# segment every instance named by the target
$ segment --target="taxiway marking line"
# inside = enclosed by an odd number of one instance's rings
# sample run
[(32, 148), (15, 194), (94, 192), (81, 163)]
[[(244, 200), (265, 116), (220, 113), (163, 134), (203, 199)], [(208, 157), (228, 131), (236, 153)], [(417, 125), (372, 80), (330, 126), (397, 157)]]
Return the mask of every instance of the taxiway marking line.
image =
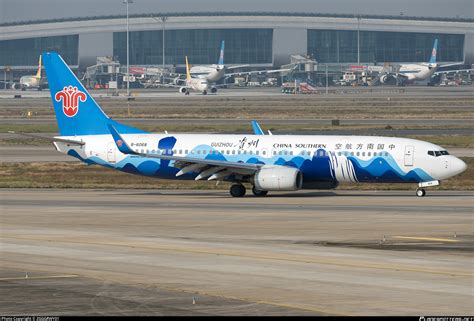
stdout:
[(424, 237), (420, 237), (402, 236), (393, 236), (394, 239), (400, 239), (419, 240), (431, 241), (440, 242), (459, 242), (459, 240), (448, 239), (444, 238), (440, 238)]
[(244, 253), (239, 251), (209, 248), (193, 248), (168, 245), (156, 245), (140, 244), (129, 242), (127, 243), (119, 241), (114, 242), (106, 241), (94, 241), (59, 239), (39, 237), (22, 237), (11, 235), (7, 235), (3, 234), (0, 239), (8, 239), (6, 238), (16, 239), (77, 244), (120, 247), (135, 248), (158, 251), (180, 252), (185, 253), (212, 255), (220, 255), (225, 256), (264, 260), (270, 260), (294, 262), (330, 265), (359, 268), (380, 269), (385, 270), (409, 272), (422, 273), (427, 273), (452, 276), (465, 276), (472, 277), (472, 273), (467, 273), (455, 271), (447, 271), (397, 265), (391, 264), (379, 264), (359, 262), (343, 262), (339, 260), (330, 259), (318, 257), (314, 257), (300, 256), (291, 254), (287, 255), (283, 254), (267, 254), (255, 252), (249, 253)]

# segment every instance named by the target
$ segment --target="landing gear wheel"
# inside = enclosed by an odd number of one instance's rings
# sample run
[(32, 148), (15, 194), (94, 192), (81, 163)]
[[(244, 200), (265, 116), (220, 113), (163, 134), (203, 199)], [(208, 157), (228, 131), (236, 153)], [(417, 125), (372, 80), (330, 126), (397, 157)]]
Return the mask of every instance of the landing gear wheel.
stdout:
[(419, 187), (416, 191), (416, 195), (419, 197), (422, 197), (426, 195), (426, 191), (424, 189), (420, 188)]
[(246, 187), (240, 184), (233, 184), (230, 189), (230, 193), (232, 197), (242, 197), (245, 195), (246, 191)]
[(255, 188), (255, 185), (252, 189), (252, 194), (253, 192), (254, 196), (259, 197), (263, 197), (267, 195), (268, 193), (268, 191), (259, 190)]
[(203, 95), (207, 95), (207, 91), (203, 91), (202, 93)]

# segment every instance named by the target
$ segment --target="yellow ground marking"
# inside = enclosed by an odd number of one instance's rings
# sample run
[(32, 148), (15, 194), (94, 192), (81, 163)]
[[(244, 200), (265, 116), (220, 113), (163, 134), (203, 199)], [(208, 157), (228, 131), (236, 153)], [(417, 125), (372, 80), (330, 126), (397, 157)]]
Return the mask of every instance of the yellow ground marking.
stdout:
[(450, 239), (442, 238), (423, 237), (402, 236), (393, 236), (394, 239), (400, 239), (419, 240), (426, 241), (445, 242), (459, 242), (459, 240)]
[(456, 271), (448, 271), (391, 264), (374, 263), (370, 264), (363, 262), (344, 262), (340, 260), (317, 257), (301, 256), (290, 254), (286, 255), (282, 254), (246, 253), (235, 250), (229, 250), (210, 248), (194, 248), (169, 245), (147, 244), (142, 244), (120, 241), (93, 241), (81, 240), (53, 239), (45, 237), (21, 237), (14, 235), (8, 235), (2, 234), (0, 238), (5, 238), (65, 243), (123, 247), (144, 249), (157, 251), (164, 251), (212, 255), (217, 255), (265, 260), (272, 260), (293, 262), (331, 265), (347, 267), (377, 269), (408, 272), (425, 273), (453, 276), (465, 276), (472, 277), (472, 272), (467, 273)]
[(0, 281), (22, 280), (31, 280), (42, 279), (61, 278), (71, 278), (78, 277), (78, 275), (53, 275), (51, 276), (30, 276), (26, 277), (24, 276), (20, 277), (16, 277), (0, 278)]

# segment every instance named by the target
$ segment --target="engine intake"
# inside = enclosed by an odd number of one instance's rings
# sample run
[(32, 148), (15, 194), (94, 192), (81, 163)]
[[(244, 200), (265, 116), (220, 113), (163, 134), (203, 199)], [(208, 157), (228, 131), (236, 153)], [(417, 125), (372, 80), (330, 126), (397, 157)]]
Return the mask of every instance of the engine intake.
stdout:
[(290, 167), (266, 165), (261, 167), (254, 177), (254, 184), (256, 189), (264, 191), (292, 191), (296, 190), (301, 189), (303, 181), (302, 173), (298, 169)]

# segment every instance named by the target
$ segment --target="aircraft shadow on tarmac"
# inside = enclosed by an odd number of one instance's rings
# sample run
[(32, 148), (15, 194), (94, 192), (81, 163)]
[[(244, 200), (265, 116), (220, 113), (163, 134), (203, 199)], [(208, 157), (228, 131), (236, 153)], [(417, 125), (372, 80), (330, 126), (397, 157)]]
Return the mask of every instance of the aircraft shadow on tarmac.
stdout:
[[(361, 197), (365, 198), (370, 197), (391, 197), (395, 198), (404, 197), (415, 196), (413, 191), (385, 191), (359, 191), (340, 193), (329, 191), (301, 192), (293, 192), (272, 194), (270, 193), (264, 197), (254, 197), (249, 190), (245, 198), (260, 198), (264, 199), (269, 198), (289, 198), (334, 197)], [(116, 193), (120, 195), (167, 196), (181, 196), (185, 197), (190, 196), (197, 197), (230, 198), (228, 192), (223, 190), (209, 191), (183, 190), (168, 190), (165, 192), (155, 190), (149, 191), (141, 191), (133, 192), (131, 191), (121, 192), (117, 189)], [(428, 195), (427, 197), (432, 196), (445, 198), (462, 197), (468, 197), (473, 195), (460, 191), (454, 194), (450, 193), (438, 193), (442, 191), (431, 191), (433, 194)]]

